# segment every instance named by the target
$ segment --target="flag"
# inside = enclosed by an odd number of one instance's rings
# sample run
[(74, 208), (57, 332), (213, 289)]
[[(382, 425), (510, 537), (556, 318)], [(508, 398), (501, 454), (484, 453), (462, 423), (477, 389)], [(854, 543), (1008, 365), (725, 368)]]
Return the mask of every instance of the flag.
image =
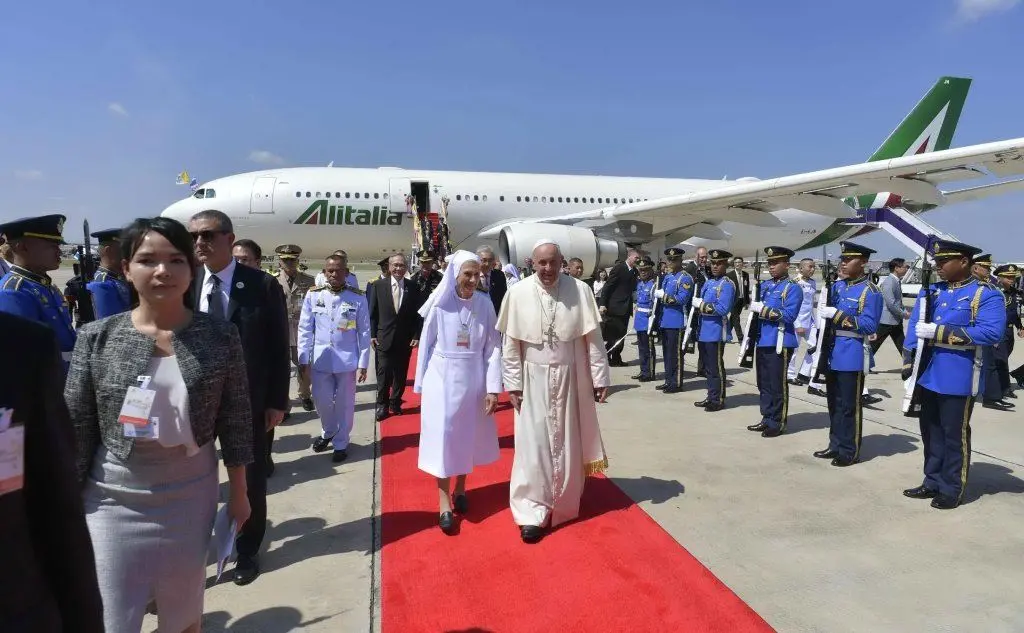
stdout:
[(199, 184), (197, 180), (198, 179), (192, 178), (189, 182), (189, 184), (191, 191), (195, 192), (198, 188)]
[(176, 185), (182, 185), (189, 184), (191, 180), (189, 175), (187, 171), (183, 171), (177, 176), (176, 181)]

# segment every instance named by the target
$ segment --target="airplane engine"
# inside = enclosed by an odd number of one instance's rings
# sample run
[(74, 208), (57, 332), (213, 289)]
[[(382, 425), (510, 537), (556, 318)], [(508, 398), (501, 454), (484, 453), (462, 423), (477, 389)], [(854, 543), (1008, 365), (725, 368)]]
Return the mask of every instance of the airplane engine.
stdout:
[(616, 260), (626, 258), (626, 246), (618, 241), (597, 237), (590, 229), (556, 224), (532, 223), (519, 223), (506, 226), (501, 231), (499, 237), (499, 255), (503, 261), (521, 265), (524, 259), (531, 255), (534, 243), (543, 238), (551, 239), (557, 243), (563, 255), (567, 260), (575, 256), (583, 261), (584, 276), (594, 276), (599, 269), (612, 267)]

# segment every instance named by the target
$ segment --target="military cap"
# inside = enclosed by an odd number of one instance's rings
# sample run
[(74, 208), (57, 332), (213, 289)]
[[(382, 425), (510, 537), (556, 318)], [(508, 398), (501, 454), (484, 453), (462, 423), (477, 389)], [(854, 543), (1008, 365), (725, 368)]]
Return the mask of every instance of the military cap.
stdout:
[(417, 257), (420, 261), (429, 262), (434, 261), (433, 253), (427, 250), (422, 250), (417, 252)]
[(297, 245), (291, 244), (284, 244), (275, 248), (275, 252), (279, 257), (281, 259), (297, 259), (302, 252), (302, 248)]
[(764, 249), (764, 252), (769, 262), (785, 259), (789, 259), (795, 256), (795, 252), (789, 248), (778, 246), (769, 246)]
[(709, 260), (713, 262), (717, 261), (719, 262), (723, 261), (727, 261), (733, 257), (733, 254), (727, 251), (718, 249), (714, 249), (709, 252)]
[(93, 238), (97, 239), (100, 244), (119, 241), (121, 230), (119, 229), (109, 229), (94, 232), (90, 234)]
[(992, 268), (993, 264), (991, 254), (981, 254), (973, 257), (972, 262), (973, 264), (977, 264), (983, 266), (987, 268)]
[(873, 249), (848, 241), (840, 242), (841, 253), (840, 251), (840, 257), (858, 257), (867, 258), (872, 254), (878, 252)]
[(664, 250), (664, 255), (670, 259), (679, 259), (685, 254), (685, 250), (677, 247), (672, 247)]
[(1021, 275), (1021, 269), (1015, 264), (1005, 264), (995, 268), (994, 274), (1001, 277), (1015, 278)]
[(649, 257), (646, 256), (639, 259), (637, 263), (637, 268), (643, 269), (652, 268), (654, 265), (653, 260)]
[(981, 252), (982, 249), (959, 242), (948, 240), (935, 240), (932, 244), (930, 250), (933, 259), (947, 259), (965, 257), (970, 259)]
[(17, 219), (0, 225), (0, 232), (8, 241), (26, 237), (32, 237), (51, 241), (61, 244), (65, 244), (62, 234), (63, 228), (66, 218), (61, 214), (50, 215)]

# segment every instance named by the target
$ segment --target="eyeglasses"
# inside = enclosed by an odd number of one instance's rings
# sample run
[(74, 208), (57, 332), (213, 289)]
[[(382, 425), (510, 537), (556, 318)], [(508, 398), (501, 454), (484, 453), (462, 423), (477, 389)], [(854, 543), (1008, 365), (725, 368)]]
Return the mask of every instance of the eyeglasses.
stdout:
[(201, 231), (189, 232), (194, 242), (198, 242), (201, 238), (203, 241), (210, 242), (217, 236), (226, 234), (228, 232), (221, 230), (203, 230)]

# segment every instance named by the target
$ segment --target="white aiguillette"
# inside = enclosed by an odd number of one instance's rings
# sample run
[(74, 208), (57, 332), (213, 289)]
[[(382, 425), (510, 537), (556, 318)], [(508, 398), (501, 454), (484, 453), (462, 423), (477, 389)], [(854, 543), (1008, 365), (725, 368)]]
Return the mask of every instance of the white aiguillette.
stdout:
[(10, 408), (0, 408), (0, 495), (4, 495), (21, 489), (24, 484), (24, 451), (25, 429), (23, 425), (12, 426), (12, 422), (14, 410)]

